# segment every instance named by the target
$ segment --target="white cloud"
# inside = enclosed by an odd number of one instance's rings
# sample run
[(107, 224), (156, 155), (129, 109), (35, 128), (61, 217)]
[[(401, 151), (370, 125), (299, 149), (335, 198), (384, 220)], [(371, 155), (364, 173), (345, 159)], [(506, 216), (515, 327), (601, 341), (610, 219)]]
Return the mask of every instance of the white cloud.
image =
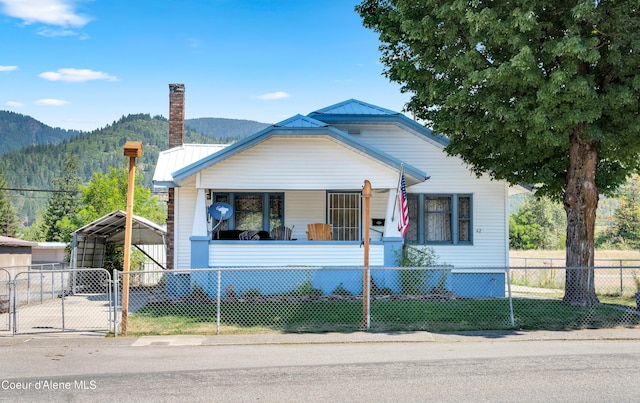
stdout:
[(0, 72), (8, 72), (17, 70), (19, 68), (16, 66), (6, 66), (0, 65)]
[(23, 107), (24, 105), (23, 103), (15, 101), (10, 101), (6, 102), (5, 106), (10, 107)]
[(46, 37), (57, 37), (72, 36), (76, 36), (80, 35), (80, 34), (74, 31), (66, 29), (51, 29), (42, 27), (37, 30), (37, 34)]
[(118, 81), (118, 78), (103, 72), (86, 69), (63, 68), (58, 70), (57, 72), (45, 72), (38, 75), (45, 80), (53, 81), (76, 82), (83, 82), (93, 80), (97, 80)]
[(37, 23), (67, 27), (67, 26), (82, 27), (90, 21), (90, 18), (82, 15), (76, 12), (75, 7), (76, 0), (0, 0), (0, 4), (3, 6), (0, 11), (6, 15), (23, 20), (26, 24)]
[(257, 98), (263, 100), (276, 100), (280, 99), (289, 98), (291, 95), (285, 92), (281, 91), (276, 91), (278, 92), (269, 93), (258, 96)]
[(34, 102), (35, 105), (46, 106), (62, 106), (67, 104), (70, 102), (66, 101), (57, 99), (41, 99)]

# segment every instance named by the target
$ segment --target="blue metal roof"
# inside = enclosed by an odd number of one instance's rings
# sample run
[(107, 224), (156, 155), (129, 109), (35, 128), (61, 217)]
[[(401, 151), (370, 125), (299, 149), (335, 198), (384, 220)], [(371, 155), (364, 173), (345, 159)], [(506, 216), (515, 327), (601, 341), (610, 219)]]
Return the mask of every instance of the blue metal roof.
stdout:
[(309, 116), (316, 115), (368, 115), (366, 116), (375, 115), (400, 115), (400, 113), (370, 104), (355, 99), (351, 99), (319, 110), (311, 113)]
[(394, 124), (402, 127), (409, 131), (432, 140), (444, 146), (448, 145), (449, 141), (447, 137), (435, 134), (429, 129), (401, 113), (393, 111), (353, 99), (352, 99), (327, 107), (311, 113), (306, 116), (330, 124), (366, 123), (373, 124)]
[(308, 117), (299, 114), (294, 116), (279, 123), (272, 125), (275, 127), (302, 128), (311, 128), (326, 127), (330, 126), (327, 123)]

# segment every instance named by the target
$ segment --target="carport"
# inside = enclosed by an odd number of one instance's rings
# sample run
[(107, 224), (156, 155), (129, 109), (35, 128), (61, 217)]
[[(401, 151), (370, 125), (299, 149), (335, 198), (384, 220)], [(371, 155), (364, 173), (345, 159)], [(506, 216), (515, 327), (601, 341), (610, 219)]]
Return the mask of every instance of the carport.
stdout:
[[(95, 268), (105, 268), (105, 254), (107, 245), (123, 245), (125, 237), (126, 211), (116, 210), (76, 230), (73, 234), (71, 257), (71, 268), (78, 268), (86, 267)], [(165, 241), (166, 229), (142, 217), (132, 215), (132, 225), (131, 244), (139, 250), (160, 268), (165, 269), (166, 246)], [(156, 245), (161, 248), (152, 248), (144, 247)]]

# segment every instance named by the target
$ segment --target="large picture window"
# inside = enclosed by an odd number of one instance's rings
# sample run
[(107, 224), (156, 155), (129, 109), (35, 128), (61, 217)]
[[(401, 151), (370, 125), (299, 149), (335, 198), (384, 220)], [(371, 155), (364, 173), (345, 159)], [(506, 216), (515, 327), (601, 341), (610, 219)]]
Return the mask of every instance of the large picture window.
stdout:
[(408, 194), (409, 220), (410, 224), (406, 237), (408, 241), (419, 244), (472, 244), (472, 199), (470, 195), (443, 195), (421, 194)]
[(361, 194), (358, 192), (330, 192), (328, 195), (328, 222), (332, 228), (332, 239), (337, 240), (360, 240), (361, 226), (361, 214), (360, 216)]
[(284, 223), (284, 195), (281, 193), (213, 193), (212, 198), (212, 202), (222, 202), (230, 204), (233, 208), (233, 213), (229, 220), (223, 222), (220, 227), (220, 230), (263, 230), (268, 232)]

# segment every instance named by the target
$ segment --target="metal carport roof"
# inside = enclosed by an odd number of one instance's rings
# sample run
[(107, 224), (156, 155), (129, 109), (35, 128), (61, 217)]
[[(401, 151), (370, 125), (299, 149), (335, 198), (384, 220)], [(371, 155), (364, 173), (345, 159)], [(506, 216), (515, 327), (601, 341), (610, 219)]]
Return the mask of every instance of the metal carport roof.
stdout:
[[(104, 247), (109, 244), (118, 245), (124, 245), (126, 218), (126, 211), (116, 210), (80, 228), (73, 232), (73, 241), (71, 263), (72, 267), (102, 267), (104, 263)], [(133, 246), (144, 245), (165, 245), (166, 229), (142, 217), (132, 215), (132, 231), (131, 242)]]
[[(83, 236), (87, 237), (92, 236), (105, 238), (109, 244), (124, 244), (124, 236), (126, 220), (126, 212), (120, 210), (116, 210), (76, 230), (73, 235)], [(140, 216), (132, 215), (132, 232), (131, 243), (140, 245), (157, 244), (164, 244), (164, 238), (166, 234), (166, 229)]]

